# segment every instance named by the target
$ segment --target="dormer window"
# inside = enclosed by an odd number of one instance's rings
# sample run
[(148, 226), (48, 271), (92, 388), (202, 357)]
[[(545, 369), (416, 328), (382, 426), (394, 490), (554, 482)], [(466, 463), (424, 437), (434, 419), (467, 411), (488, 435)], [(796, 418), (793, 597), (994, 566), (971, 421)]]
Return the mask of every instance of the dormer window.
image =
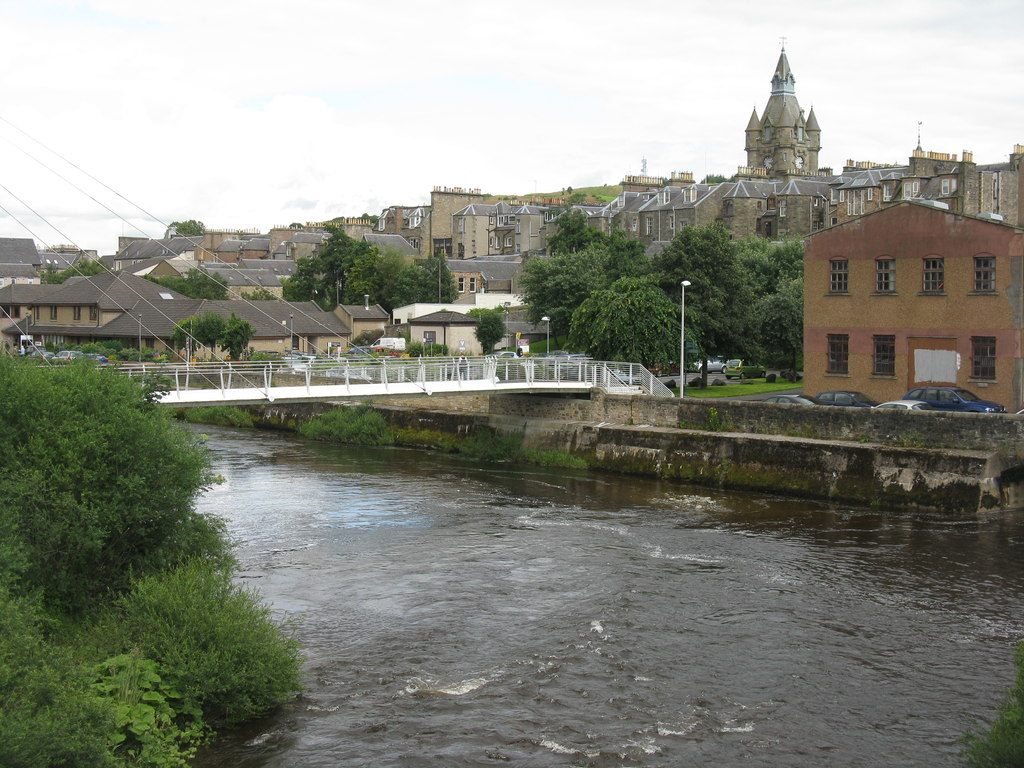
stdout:
[(948, 196), (956, 193), (957, 189), (957, 182), (956, 178), (941, 178), (941, 192), (942, 196)]

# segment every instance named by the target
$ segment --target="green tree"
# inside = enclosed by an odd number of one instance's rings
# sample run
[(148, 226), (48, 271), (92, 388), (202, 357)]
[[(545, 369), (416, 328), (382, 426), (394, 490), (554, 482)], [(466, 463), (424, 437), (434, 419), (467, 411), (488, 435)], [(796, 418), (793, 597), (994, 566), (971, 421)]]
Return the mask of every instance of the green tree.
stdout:
[(604, 243), (605, 235), (595, 228), (588, 226), (586, 215), (578, 210), (572, 210), (559, 216), (555, 221), (558, 230), (548, 240), (548, 250), (550, 254), (569, 253), (580, 251), (595, 243)]
[(766, 364), (780, 364), (794, 371), (799, 370), (798, 362), (803, 346), (803, 279), (799, 276), (783, 284), (777, 292), (762, 296), (755, 304), (752, 313), (762, 360)]
[(254, 329), (251, 324), (232, 313), (230, 317), (226, 322), (217, 343), (229, 352), (230, 357), (235, 360), (240, 359), (247, 348), (249, 342), (254, 334)]
[(100, 261), (91, 259), (79, 259), (74, 265), (65, 270), (59, 271), (50, 266), (43, 270), (40, 276), (41, 284), (61, 284), (71, 277), (96, 275), (107, 271), (107, 269)]
[(195, 299), (226, 300), (228, 297), (227, 282), (222, 276), (195, 269), (189, 269), (184, 276), (170, 275), (158, 277), (147, 276), (148, 279), (187, 297)]
[(528, 315), (531, 322), (538, 323), (544, 315), (549, 317), (553, 335), (557, 336), (568, 333), (573, 313), (594, 291), (607, 287), (606, 265), (609, 257), (608, 248), (603, 244), (593, 243), (583, 250), (559, 252), (548, 258), (534, 258), (524, 265), (520, 281), (520, 289), (529, 308)]
[(496, 344), (506, 336), (505, 313), (502, 309), (490, 309), (478, 308), (469, 311), (469, 315), (477, 318), (477, 324), (474, 332), (476, 338), (480, 343), (485, 354), (492, 352)]
[(735, 176), (729, 177), (719, 174), (707, 174), (704, 178), (701, 183), (710, 185), (715, 184), (733, 181), (735, 181)]
[(675, 305), (658, 286), (652, 276), (637, 278), (623, 278), (615, 282), (610, 288), (594, 292), (573, 314), (569, 341), (571, 348), (584, 350), (597, 359), (639, 362), (648, 367), (666, 364), (678, 357), (679, 315)]
[(247, 291), (241, 293), (241, 298), (250, 301), (268, 301), (277, 300), (279, 297), (262, 287), (258, 287), (253, 290)]
[(339, 303), (351, 302), (354, 290), (349, 287), (349, 273), (359, 261), (372, 257), (377, 251), (369, 243), (351, 238), (339, 228), (329, 228), (331, 234), (314, 257), (297, 259), (295, 274), (283, 281), (283, 295), (287, 301), (315, 301), (322, 309), (329, 310)]
[(786, 283), (803, 275), (804, 242), (800, 239), (790, 239), (779, 242), (773, 242), (761, 237), (752, 237), (734, 242), (737, 262), (747, 278), (750, 289), (755, 299), (776, 292)]
[(199, 236), (204, 234), (206, 230), (205, 225), (200, 221), (193, 219), (182, 221), (176, 221), (171, 223), (169, 229), (171, 233), (181, 236)]
[(216, 347), (223, 333), (225, 325), (225, 319), (214, 311), (208, 311), (195, 318), (193, 336), (199, 343), (212, 349)]
[(38, 598), (44, 606), (58, 613), (79, 614), (94, 606), (95, 602), (127, 589), (133, 575), (149, 573), (194, 555), (227, 557), (220, 524), (193, 511), (195, 498), (211, 481), (208, 460), (197, 437), (172, 425), (169, 412), (147, 402), (137, 382), (88, 366), (36, 367), (5, 357), (0, 360), (0, 425), (6, 438), (0, 446), (0, 499), (0, 553), (14, 553), (14, 560), (6, 563), (14, 593)]
[(753, 347), (750, 313), (752, 298), (749, 286), (736, 258), (729, 234), (719, 223), (702, 227), (684, 227), (661, 253), (652, 260), (652, 267), (662, 288), (678, 307), (680, 301), (681, 281), (688, 280), (692, 283), (686, 292), (686, 337), (695, 341), (705, 354), (742, 355), (750, 353)]

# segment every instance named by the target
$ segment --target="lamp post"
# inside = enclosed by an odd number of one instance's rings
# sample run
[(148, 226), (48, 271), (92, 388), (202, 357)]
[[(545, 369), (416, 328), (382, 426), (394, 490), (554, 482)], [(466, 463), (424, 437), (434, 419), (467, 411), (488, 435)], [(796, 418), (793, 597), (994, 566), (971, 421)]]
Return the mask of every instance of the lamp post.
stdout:
[(550, 354), (550, 319), (547, 315), (541, 318), (546, 324), (546, 352)]
[(141, 312), (138, 316), (138, 360), (141, 364), (142, 352), (142, 316)]
[(288, 327), (289, 331), (289, 343), (290, 349), (295, 349), (295, 341), (293, 329), (293, 319), (294, 315), (290, 313), (289, 318), (289, 323)]
[(680, 344), (680, 398), (685, 397), (686, 378), (685, 363), (685, 289), (692, 284), (687, 280), (681, 281), (681, 321)]

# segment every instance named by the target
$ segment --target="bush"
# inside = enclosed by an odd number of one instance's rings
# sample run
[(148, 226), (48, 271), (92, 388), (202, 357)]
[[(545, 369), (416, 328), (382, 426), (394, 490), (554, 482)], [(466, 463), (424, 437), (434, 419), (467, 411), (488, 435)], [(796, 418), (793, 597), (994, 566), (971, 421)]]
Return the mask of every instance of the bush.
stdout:
[(1024, 765), (1024, 642), (1016, 648), (1015, 657), (1017, 676), (1006, 701), (988, 732), (983, 735), (971, 734), (966, 738), (966, 748), (964, 754), (968, 765), (974, 768), (1019, 768)]
[(254, 422), (250, 413), (234, 406), (209, 406), (182, 409), (183, 419), (190, 423), (212, 424), (224, 426), (252, 428)]
[(74, 663), (65, 652), (45, 642), (34, 610), (26, 602), (15, 599), (0, 587), (0, 764), (6, 768), (47, 768), (52, 765), (67, 768), (98, 768), (115, 765), (107, 745), (114, 730), (114, 709), (111, 703), (98, 698), (89, 691), (87, 671)]
[(394, 437), (383, 417), (368, 406), (361, 405), (354, 408), (338, 408), (299, 426), (299, 431), (303, 436), (322, 441), (363, 445), (393, 445)]
[(300, 652), (294, 635), (278, 627), (255, 591), (233, 584), (228, 571), (196, 559), (173, 570), (140, 579), (133, 591), (120, 598), (125, 645), (138, 649), (142, 656), (156, 661), (185, 703), (199, 706), (209, 724), (230, 726), (265, 714), (285, 701), (299, 688)]
[(511, 461), (519, 455), (522, 441), (522, 434), (502, 435), (485, 431), (479, 431), (457, 446), (459, 453), (478, 459), (488, 461)]
[(46, 608), (69, 615), (84, 612), (100, 598), (128, 589), (133, 574), (147, 574), (199, 554), (224, 561), (229, 557), (220, 522), (195, 512), (194, 499), (212, 481), (207, 455), (196, 436), (172, 423), (171, 414), (147, 401), (137, 382), (93, 366), (36, 367), (11, 359), (0, 359), (0, 426), (5, 438), (0, 444), (0, 500), (0, 550), (17, 554), (10, 588), (18, 595), (39, 594)]

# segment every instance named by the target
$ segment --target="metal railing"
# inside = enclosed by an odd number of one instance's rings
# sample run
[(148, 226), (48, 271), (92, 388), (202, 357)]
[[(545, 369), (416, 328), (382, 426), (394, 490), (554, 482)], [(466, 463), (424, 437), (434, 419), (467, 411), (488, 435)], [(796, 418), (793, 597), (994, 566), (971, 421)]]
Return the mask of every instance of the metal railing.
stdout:
[(333, 359), (302, 357), (271, 361), (211, 363), (131, 363), (120, 365), (119, 370), (129, 376), (157, 377), (157, 389), (168, 392), (160, 399), (166, 404), (211, 404), (222, 400), (287, 399), (292, 400), (394, 394), (561, 390), (584, 391), (592, 387), (671, 398), (672, 392), (641, 364), (598, 361), (574, 357), (506, 358), (480, 357)]

